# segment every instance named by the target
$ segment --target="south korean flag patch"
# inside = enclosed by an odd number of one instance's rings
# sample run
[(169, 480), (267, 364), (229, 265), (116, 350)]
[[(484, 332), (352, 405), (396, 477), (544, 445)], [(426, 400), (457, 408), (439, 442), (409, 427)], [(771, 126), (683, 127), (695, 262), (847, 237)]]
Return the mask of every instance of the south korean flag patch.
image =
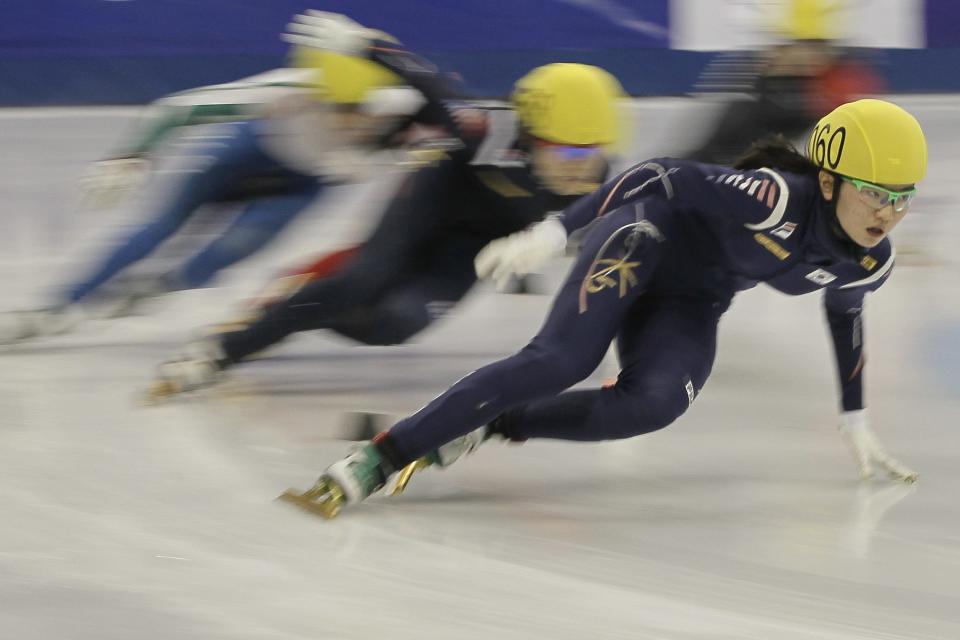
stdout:
[(835, 280), (837, 276), (822, 269), (817, 269), (805, 275), (805, 278), (821, 286), (823, 286)]
[(769, 232), (773, 235), (778, 237), (782, 239), (788, 239), (795, 230), (798, 224), (791, 222), (787, 222)]

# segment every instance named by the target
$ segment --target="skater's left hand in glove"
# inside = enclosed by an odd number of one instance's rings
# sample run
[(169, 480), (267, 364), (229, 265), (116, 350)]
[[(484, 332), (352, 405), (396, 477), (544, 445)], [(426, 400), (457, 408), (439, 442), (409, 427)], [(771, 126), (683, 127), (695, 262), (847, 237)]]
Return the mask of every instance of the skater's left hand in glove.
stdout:
[(844, 440), (850, 448), (859, 468), (861, 479), (869, 479), (873, 477), (876, 467), (883, 469), (891, 476), (908, 483), (914, 483), (918, 478), (918, 473), (892, 457), (887, 453), (880, 443), (870, 425), (866, 410), (843, 412), (839, 429)]
[(305, 13), (297, 14), (287, 26), (287, 33), (283, 35), (284, 40), (293, 44), (306, 46), (351, 56), (363, 56), (370, 45), (370, 41), (380, 36), (381, 32), (364, 27), (346, 16), (341, 14), (307, 9)]
[(561, 221), (555, 217), (549, 217), (524, 230), (503, 238), (496, 239), (485, 246), (477, 255), (474, 262), (476, 274), (482, 279), (491, 278), (500, 290), (504, 289), (512, 277), (526, 275), (550, 260), (563, 254), (567, 243), (567, 232)]

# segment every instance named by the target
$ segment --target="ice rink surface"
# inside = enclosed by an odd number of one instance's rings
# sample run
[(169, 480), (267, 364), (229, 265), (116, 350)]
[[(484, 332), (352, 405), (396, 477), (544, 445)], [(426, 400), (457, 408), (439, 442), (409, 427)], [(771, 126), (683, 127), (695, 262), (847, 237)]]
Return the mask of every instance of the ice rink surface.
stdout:
[[(960, 393), (960, 260), (956, 257), (960, 98), (904, 98), (927, 129), (932, 160), (922, 195), (898, 235), (903, 256), (890, 282), (867, 302), (867, 396), (875, 428), (891, 453), (922, 473), (913, 488), (881, 480), (864, 484), (837, 433), (835, 372), (818, 295), (791, 299), (762, 287), (741, 294), (721, 325), (720, 351), (712, 379), (690, 411), (669, 429), (633, 440), (593, 445), (535, 441), (518, 447), (492, 444), (447, 471), (422, 473), (401, 498), (378, 498), (328, 523), (272, 500), (287, 487), (304, 487), (349, 448), (349, 411), (410, 413), (465, 373), (518, 348), (536, 329), (550, 298), (496, 294), (483, 285), (451, 317), (403, 348), (359, 348), (329, 336), (301, 335), (261, 360), (238, 369), (227, 384), (209, 394), (147, 409), (138, 400), (154, 369), (198, 327), (222, 319), (279, 267), (360, 234), (383, 187), (340, 191), (265, 254), (230, 271), (221, 288), (169, 295), (144, 316), (86, 325), (78, 333), (0, 351), (0, 637), (20, 640), (397, 639), (504, 639), (955, 640), (960, 637)], [(0, 111), (0, 266), (4, 310), (42, 304), (45, 293), (74, 276), (136, 211), (95, 212), (78, 207), (76, 180), (86, 163), (102, 155), (130, 119), (123, 110)], [(685, 131), (686, 104), (639, 102), (634, 159), (670, 152), (666, 132)], [(562, 275), (562, 264), (542, 279), (548, 288)], [(587, 385), (615, 372), (608, 362)]]

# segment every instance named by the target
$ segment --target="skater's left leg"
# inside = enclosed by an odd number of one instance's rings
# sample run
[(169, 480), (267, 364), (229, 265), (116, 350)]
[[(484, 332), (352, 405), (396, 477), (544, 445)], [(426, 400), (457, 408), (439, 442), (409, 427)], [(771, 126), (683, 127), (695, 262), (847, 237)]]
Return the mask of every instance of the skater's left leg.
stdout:
[[(363, 246), (331, 254), (316, 262), (313, 269), (303, 275), (307, 280), (288, 297), (268, 303), (256, 315), (252, 322), (217, 337), (227, 361), (232, 365), (296, 332), (317, 329), (327, 329), (368, 345), (392, 345), (404, 343), (447, 312), (465, 295), (476, 281), (472, 259), (485, 243), (484, 239), (470, 236), (446, 235), (418, 258), (419, 266), (408, 274), (400, 270), (392, 276), (396, 281), (381, 289), (367, 275), (371, 269), (384, 270), (363, 257), (369, 247)], [(354, 287), (354, 304), (343, 304), (336, 313), (317, 308), (320, 302), (337, 295), (344, 284)]]
[[(473, 258), (486, 241), (482, 238), (452, 234), (437, 243), (421, 259), (420, 268), (390, 287), (369, 303), (348, 308), (339, 315), (323, 320), (323, 327), (368, 345), (390, 345), (403, 343), (446, 313), (466, 294), (476, 280), (473, 268)], [(238, 362), (238, 354), (251, 354), (255, 346), (268, 346), (290, 333), (291, 324), (276, 322), (287, 310), (292, 300), (304, 304), (320, 291), (324, 281), (343, 272), (362, 251), (358, 246), (328, 255), (290, 276), (294, 288), (306, 278), (307, 282), (290, 297), (277, 300), (267, 293), (265, 307), (250, 310), (248, 316), (226, 325), (217, 333), (190, 345), (185, 353), (161, 366), (159, 379), (148, 394), (153, 401), (181, 391), (194, 390), (216, 382), (224, 369)], [(309, 298), (299, 298), (303, 286), (312, 286)]]
[[(190, 345), (185, 353), (161, 366), (159, 379), (147, 394), (151, 399), (158, 400), (178, 392), (194, 390), (215, 383), (225, 369), (281, 341), (292, 333), (313, 329), (329, 329), (365, 344), (387, 345), (402, 343), (431, 324), (465, 295), (475, 281), (473, 258), (485, 242), (482, 238), (454, 235), (443, 238), (417, 259), (417, 268), (405, 274), (403, 267), (388, 271), (368, 256), (369, 246), (356, 247), (328, 255), (297, 275), (288, 276), (293, 293), (278, 299), (267, 293), (267, 301), (262, 307), (251, 309), (244, 317), (223, 326), (216, 333)], [(394, 282), (384, 287), (384, 278), (394, 278)], [(354, 302), (348, 305), (347, 294)], [(353, 289), (345, 293), (343, 286)]]
[(406, 280), (410, 274), (422, 268), (424, 257), (436, 243), (436, 230), (449, 203), (454, 168), (449, 162), (420, 170), (408, 176), (399, 189), (397, 196), (390, 202), (373, 232), (348, 261), (327, 277), (308, 281), (288, 298), (266, 307), (256, 321), (242, 330), (223, 334), (220, 341), (228, 363), (237, 363), (285, 339), (291, 334), (310, 330), (334, 328), (345, 315), (377, 303), (386, 292)]
[(305, 177), (303, 183), (285, 193), (258, 199), (248, 204), (232, 223), (220, 236), (191, 258), (181, 267), (168, 274), (167, 279), (171, 287), (177, 289), (191, 289), (203, 286), (215, 277), (218, 272), (256, 253), (277, 237), (290, 223), (318, 197), (322, 190), (322, 185), (319, 181)]
[[(511, 408), (486, 425), (437, 447), (415, 465), (409, 464), (397, 478), (396, 491), (402, 491), (414, 471), (428, 465), (448, 466), (492, 436), (518, 441), (534, 438), (548, 438), (579, 441), (595, 441), (630, 437), (662, 428), (672, 423), (690, 406), (709, 376), (715, 354), (717, 323), (727, 304), (720, 300), (681, 297), (655, 298), (642, 297), (632, 309), (618, 338), (619, 357), (622, 369), (615, 384), (599, 389), (570, 391)], [(389, 453), (392, 437), (384, 436), (379, 447)]]
[(717, 325), (727, 303), (706, 298), (683, 298), (642, 299), (632, 310), (618, 339), (618, 353), (622, 369), (615, 384), (599, 389), (572, 391), (519, 406), (507, 411), (491, 423), (490, 431), (508, 439), (520, 441), (532, 438), (548, 438), (579, 441), (594, 441), (627, 438), (657, 430), (669, 425), (687, 410), (709, 377), (715, 356)]
[(473, 258), (486, 243), (486, 238), (463, 234), (446, 234), (435, 242), (423, 258), (421, 267), (404, 281), (386, 291), (374, 304), (357, 308), (342, 316), (328, 328), (366, 345), (392, 345), (404, 343), (450, 311), (466, 294), (476, 281)]

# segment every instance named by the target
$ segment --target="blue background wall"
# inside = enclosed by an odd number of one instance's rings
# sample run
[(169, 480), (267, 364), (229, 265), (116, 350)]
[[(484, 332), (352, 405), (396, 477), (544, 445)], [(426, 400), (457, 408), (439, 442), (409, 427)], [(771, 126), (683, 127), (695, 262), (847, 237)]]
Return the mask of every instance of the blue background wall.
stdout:
[[(676, 94), (689, 91), (712, 54), (669, 50), (669, 0), (637, 0), (606, 3), (606, 13), (586, 9), (570, 0), (246, 0), (4, 0), (0, 30), (0, 105), (143, 103), (178, 89), (233, 79), (281, 64), (286, 47), (278, 37), (291, 15), (308, 7), (348, 13), (360, 22), (389, 31), (448, 70), (459, 71), (476, 94), (492, 96), (506, 95), (513, 80), (535, 65), (558, 60), (598, 63), (618, 76), (628, 91), (636, 95)], [(928, 0), (925, 9), (929, 49), (881, 51), (878, 59), (894, 91), (960, 91), (960, 1)]]

